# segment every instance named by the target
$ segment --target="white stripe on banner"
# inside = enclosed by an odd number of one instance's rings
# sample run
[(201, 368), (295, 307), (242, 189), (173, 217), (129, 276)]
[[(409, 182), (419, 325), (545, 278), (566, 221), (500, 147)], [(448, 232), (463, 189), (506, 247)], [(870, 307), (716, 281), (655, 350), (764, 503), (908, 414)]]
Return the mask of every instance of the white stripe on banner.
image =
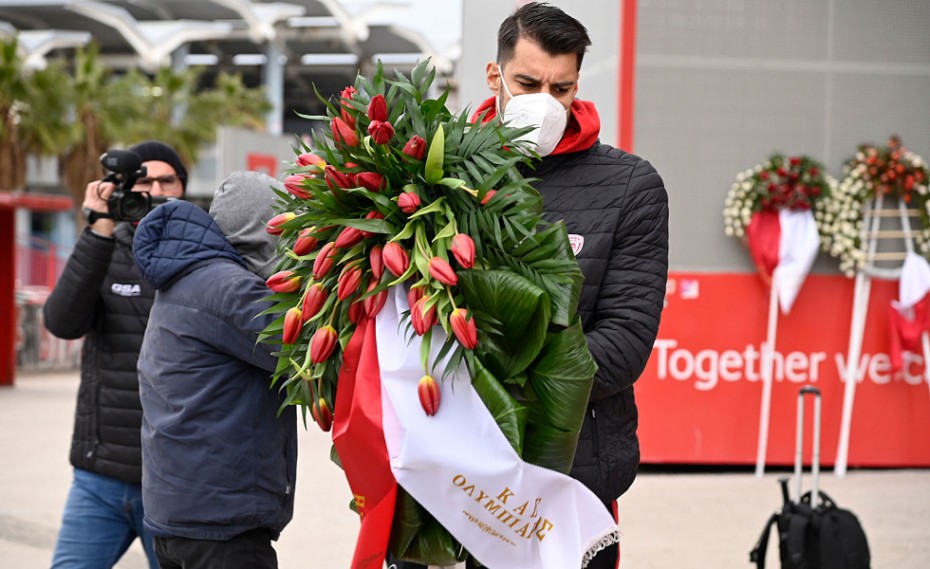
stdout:
[[(382, 380), (383, 426), (392, 469), (398, 483), (448, 529), (480, 562), (491, 569), (564, 569), (585, 566), (591, 555), (620, 539), (616, 524), (602, 502), (582, 484), (565, 475), (524, 462), (512, 448), (473, 388), (464, 365), (441, 382), (441, 403), (437, 414), (429, 418), (419, 403), (417, 385), (424, 373), (419, 358), (421, 339), (417, 336), (408, 342), (399, 316), (409, 308), (401, 287), (394, 287), (377, 319), (377, 344)], [(433, 327), (432, 362), (445, 337), (441, 327)], [(433, 377), (441, 378), (443, 366), (438, 364)]]
[(816, 258), (820, 244), (819, 234), (813, 213), (809, 210), (794, 210), (782, 209), (779, 213), (780, 236), (779, 251), (779, 263), (772, 278), (777, 279), (777, 288), (782, 314), (788, 314)]

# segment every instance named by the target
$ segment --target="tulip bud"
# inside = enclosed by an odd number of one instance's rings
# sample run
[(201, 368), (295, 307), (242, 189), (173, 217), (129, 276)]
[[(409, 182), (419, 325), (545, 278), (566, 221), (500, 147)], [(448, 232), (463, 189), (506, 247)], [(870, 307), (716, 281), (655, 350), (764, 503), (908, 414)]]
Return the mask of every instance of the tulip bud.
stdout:
[(282, 340), (284, 344), (293, 344), (297, 339), (300, 333), (303, 321), (300, 308), (292, 307), (286, 312), (283, 327)]
[(356, 124), (356, 120), (353, 113), (355, 112), (354, 108), (347, 104), (346, 101), (353, 100), (358, 92), (353, 86), (346, 86), (340, 93), (340, 98), (342, 99), (340, 113), (342, 120), (350, 127), (354, 129)]
[(421, 405), (428, 416), (432, 416), (437, 413), (441, 399), (441, 392), (440, 387), (435, 378), (429, 375), (424, 375), (419, 382), (418, 387), (418, 394)]
[(351, 188), (355, 186), (350, 175), (340, 171), (333, 165), (327, 165), (324, 170), (324, 177), (329, 187), (334, 190), (338, 188), (345, 189)]
[(298, 166), (303, 167), (314, 166), (323, 169), (326, 165), (325, 160), (316, 154), (310, 153), (302, 153), (297, 158), (296, 162)]
[[(371, 220), (372, 219), (383, 219), (384, 215), (377, 210), (373, 210), (366, 214), (365, 219)], [(370, 238), (375, 234), (372, 232), (363, 230), (361, 233), (366, 238)]]
[(402, 211), (408, 215), (413, 213), (421, 206), (421, 201), (418, 195), (414, 192), (402, 192), (398, 197), (397, 202)]
[(362, 271), (357, 265), (353, 266), (347, 267), (342, 271), (338, 280), (337, 291), (337, 297), (340, 301), (344, 300), (354, 294), (358, 289), (361, 283)]
[(376, 245), (371, 248), (369, 255), (369, 262), (373, 279), (376, 281), (380, 281), (384, 271), (384, 265), (382, 257), (382, 248), (380, 245)]
[(493, 197), (497, 192), (497, 190), (491, 189), (485, 193), (485, 194), (483, 198), (481, 199), (480, 204), (483, 205), (487, 204)]
[(313, 418), (321, 429), (325, 432), (329, 432), (332, 426), (333, 418), (332, 412), (328, 403), (324, 398), (320, 397), (315, 401), (311, 407), (311, 413)]
[(460, 308), (456, 308), (451, 314), (449, 320), (452, 329), (458, 341), (466, 349), (471, 350), (475, 348), (477, 344), (477, 334), (476, 325), (474, 319), (470, 318), (467, 310)]
[(301, 310), (304, 321), (308, 320), (316, 315), (320, 310), (328, 297), (328, 291), (319, 283), (314, 283), (309, 289), (305, 295)]
[(422, 160), (426, 153), (427, 149), (427, 141), (418, 135), (413, 135), (405, 145), (402, 150), (403, 154), (407, 155), (418, 160)]
[[(378, 293), (367, 297), (363, 302), (364, 309), (369, 318), (373, 318), (376, 317), (386, 303), (387, 293), (387, 289), (386, 289)], [(368, 287), (368, 292), (370, 292), (376, 288), (379, 284), (378, 280), (373, 280)]]
[(334, 117), (331, 121), (331, 128), (334, 142), (340, 144), (351, 147), (357, 146), (359, 141), (353, 125), (351, 127), (344, 118)]
[(374, 192), (378, 192), (385, 188), (384, 177), (380, 174), (375, 172), (365, 171), (366, 172), (361, 172), (356, 175), (356, 181), (357, 185)]
[(335, 257), (338, 251), (335, 247), (333, 242), (328, 242), (320, 250), (314, 262), (312, 273), (313, 278), (318, 280), (323, 278), (331, 269), (335, 261)]
[(314, 235), (315, 227), (309, 227), (301, 230), (297, 238), (293, 247), (294, 254), (298, 256), (302, 256), (307, 254), (317, 247), (318, 241), (317, 237)]
[(338, 248), (349, 248), (360, 242), (363, 238), (362, 232), (358, 229), (351, 227), (345, 227), (336, 238), (334, 245)]
[(310, 177), (303, 174), (294, 174), (286, 177), (284, 181), (285, 189), (294, 196), (301, 199), (308, 199), (312, 197), (312, 194), (303, 187), (303, 182)]
[(410, 261), (407, 253), (399, 243), (395, 242), (389, 242), (383, 247), (382, 258), (385, 265), (391, 273), (398, 277), (402, 276), (408, 269)]
[(385, 144), (391, 140), (395, 133), (394, 127), (390, 122), (384, 121), (372, 121), (368, 127), (368, 132), (372, 139), (377, 144)]
[(433, 278), (446, 285), (451, 286), (455, 286), (458, 282), (458, 278), (455, 272), (449, 264), (449, 263), (440, 257), (432, 257), (428, 263), (428, 269), (429, 273)]
[(411, 323), (416, 333), (421, 336), (425, 334), (432, 326), (436, 324), (436, 309), (434, 304), (427, 311), (425, 308), (430, 297), (423, 296), (411, 309)]
[(355, 301), (350, 304), (348, 308), (348, 316), (350, 323), (358, 325), (362, 317), (365, 313), (364, 303), (360, 301)]
[(451, 251), (458, 262), (464, 269), (470, 269), (474, 266), (475, 250), (475, 244), (471, 237), (466, 234), (458, 233), (453, 238), (451, 244)]
[(280, 271), (270, 276), (266, 281), (266, 285), (275, 293), (288, 293), (296, 291), (300, 286), (302, 280), (301, 276), (295, 275), (294, 271), (289, 270)]
[(281, 226), (296, 218), (296, 213), (288, 211), (277, 215), (271, 218), (266, 225), (266, 232), (272, 235), (278, 235), (282, 234), (284, 230)]
[(410, 288), (407, 294), (408, 306), (412, 308), (424, 295), (426, 290), (424, 286), (415, 286)]
[(387, 121), (389, 117), (385, 98), (382, 94), (378, 94), (371, 98), (367, 111), (368, 118), (372, 121)]
[(318, 329), (311, 339), (310, 351), (312, 364), (320, 363), (328, 359), (333, 352), (338, 342), (338, 335), (336, 331), (332, 326), (326, 325)]

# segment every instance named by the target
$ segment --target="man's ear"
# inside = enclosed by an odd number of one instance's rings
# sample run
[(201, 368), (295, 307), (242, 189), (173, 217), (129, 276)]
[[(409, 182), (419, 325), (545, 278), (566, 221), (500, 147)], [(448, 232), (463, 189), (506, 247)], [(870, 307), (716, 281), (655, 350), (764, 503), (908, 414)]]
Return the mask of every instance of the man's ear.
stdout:
[(501, 86), (501, 77), (499, 68), (497, 62), (493, 61), (489, 61), (486, 66), (486, 81), (489, 88), (494, 95), (500, 96)]

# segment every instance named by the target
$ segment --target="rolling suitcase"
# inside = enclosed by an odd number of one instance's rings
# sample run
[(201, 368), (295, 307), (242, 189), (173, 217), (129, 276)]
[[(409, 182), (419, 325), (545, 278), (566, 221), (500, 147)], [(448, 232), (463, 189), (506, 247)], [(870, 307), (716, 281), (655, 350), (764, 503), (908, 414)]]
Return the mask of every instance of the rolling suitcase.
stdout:
[[(820, 390), (811, 386), (804, 386), (798, 396), (796, 443), (794, 473), (797, 483), (798, 502), (792, 501), (789, 492), (789, 479), (785, 477), (779, 479), (783, 501), (782, 510), (771, 515), (756, 545), (750, 553), (750, 562), (755, 563), (759, 569), (764, 569), (766, 552), (770, 531), (773, 525), (778, 528), (780, 558), (782, 569), (870, 569), (870, 554), (865, 534), (856, 516), (849, 511), (838, 507), (830, 497), (819, 489), (821, 397)], [(803, 433), (804, 421), (804, 401), (806, 394), (814, 397), (813, 443), (810, 492), (803, 493), (802, 478)]]

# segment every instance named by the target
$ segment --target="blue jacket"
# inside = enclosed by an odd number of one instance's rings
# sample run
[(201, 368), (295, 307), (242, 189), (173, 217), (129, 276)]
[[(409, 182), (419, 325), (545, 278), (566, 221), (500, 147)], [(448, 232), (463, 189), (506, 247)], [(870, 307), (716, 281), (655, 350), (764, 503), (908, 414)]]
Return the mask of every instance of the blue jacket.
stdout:
[(142, 427), (144, 524), (154, 535), (205, 540), (226, 540), (255, 528), (267, 528), (275, 539), (292, 517), (297, 455), (295, 407), (287, 406), (279, 416), (282, 398), (277, 388), (270, 388), (270, 376), (277, 364), (271, 347), (256, 340), (272, 317), (258, 314), (270, 305), (262, 300), (270, 294), (262, 278), (246, 269), (242, 258), (210, 215), (189, 202), (177, 201), (157, 207), (139, 224), (134, 242), (134, 255), (145, 280), (157, 289), (138, 364), (143, 417)]

